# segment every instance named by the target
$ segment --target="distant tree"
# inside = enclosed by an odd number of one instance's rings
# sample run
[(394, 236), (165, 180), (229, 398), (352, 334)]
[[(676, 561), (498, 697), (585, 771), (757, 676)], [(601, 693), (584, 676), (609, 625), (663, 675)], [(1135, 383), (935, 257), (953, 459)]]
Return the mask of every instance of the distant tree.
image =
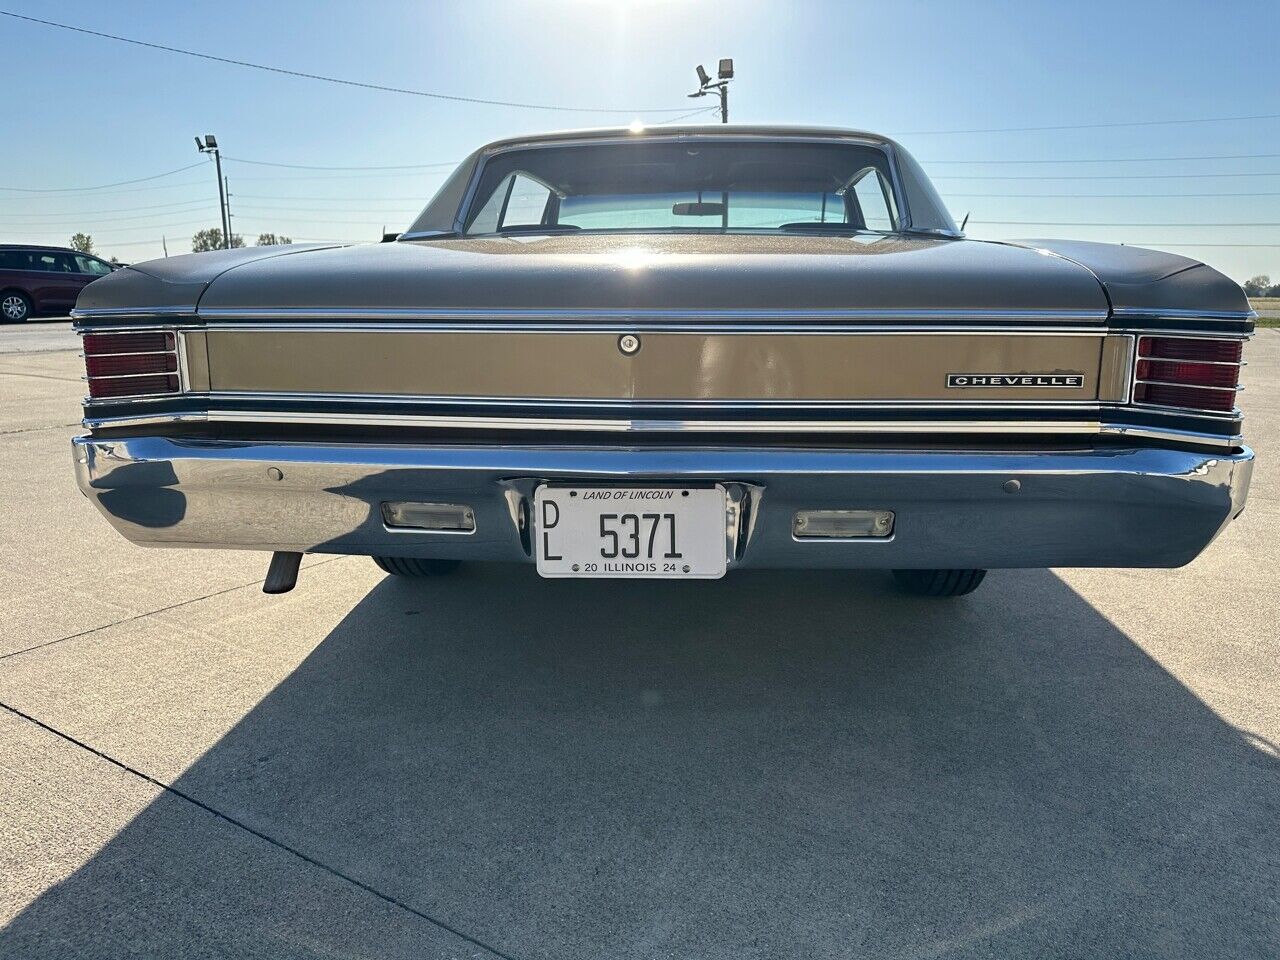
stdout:
[(1280, 282), (1271, 286), (1263, 295), (1270, 298), (1280, 298)]
[[(223, 233), (219, 227), (212, 227), (197, 232), (192, 238), (192, 252), (204, 252), (223, 248)], [(235, 248), (244, 247), (245, 243), (242, 236), (233, 233), (230, 238), (230, 247)]]
[(258, 236), (256, 246), (288, 245), (293, 242), (291, 238), (283, 235), (277, 235), (273, 233), (263, 233)]
[(1275, 295), (1268, 292), (1272, 287), (1269, 275), (1258, 275), (1246, 281), (1243, 286), (1247, 296), (1252, 297), (1260, 297), (1270, 295)]
[(71, 237), (68, 245), (73, 249), (81, 253), (88, 254), (93, 254), (94, 248), (92, 237), (82, 232), (78, 232)]

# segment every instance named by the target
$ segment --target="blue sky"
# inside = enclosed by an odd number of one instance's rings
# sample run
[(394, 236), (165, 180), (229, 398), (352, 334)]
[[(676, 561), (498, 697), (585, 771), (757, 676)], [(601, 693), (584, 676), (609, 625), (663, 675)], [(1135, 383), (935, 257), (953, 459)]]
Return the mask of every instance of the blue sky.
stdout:
[[(1280, 114), (1280, 83), (1274, 61), (1280, 26), (1280, 3), (1074, 2), (817, 2), (688, 2), (681, 0), (497, 0), (341, 3), (295, 0), (206, 3), (0, 1), (0, 9), (227, 57), (384, 84), (467, 96), (621, 110), (613, 114), (475, 105), (351, 88), (211, 63), (0, 17), (6, 147), (0, 154), (0, 186), (27, 190), (88, 187), (161, 173), (200, 161), (191, 137), (215, 132), (227, 157), (236, 229), (250, 240), (267, 230), (302, 238), (364, 240), (407, 224), (446, 170), (307, 170), (251, 164), (243, 160), (342, 167), (441, 163), (458, 159), (480, 142), (519, 132), (665, 119), (673, 114), (634, 114), (634, 108), (697, 109), (713, 101), (688, 99), (695, 64), (733, 55), (739, 73), (732, 90), (731, 120), (851, 126), (897, 135), (922, 162), (958, 219), (970, 212), (969, 234), (982, 237), (1068, 236), (1158, 246), (1207, 260), (1240, 280), (1261, 272), (1280, 279), (1280, 226), (1209, 226), (1280, 222), (1280, 119), (1012, 132), (937, 133), (943, 131)], [(213, 170), (200, 166), (168, 177), (110, 189), (36, 193), (0, 188), (0, 240), (63, 243), (78, 229), (94, 235), (99, 251), (133, 262), (161, 254), (162, 235), (173, 252), (186, 252), (195, 229), (218, 224)]]

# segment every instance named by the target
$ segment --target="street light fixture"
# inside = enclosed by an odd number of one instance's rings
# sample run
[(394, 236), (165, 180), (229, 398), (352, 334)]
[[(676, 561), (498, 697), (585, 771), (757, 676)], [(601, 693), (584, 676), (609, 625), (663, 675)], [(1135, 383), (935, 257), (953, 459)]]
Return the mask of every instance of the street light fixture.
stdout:
[(198, 151), (202, 153), (211, 153), (214, 157), (217, 177), (222, 228), (223, 248), (228, 250), (231, 246), (230, 231), (230, 221), (224, 179), (222, 175), (220, 153), (216, 137), (211, 134), (206, 134), (202, 140), (198, 135), (195, 139)]
[(700, 88), (695, 92), (687, 95), (691, 98), (706, 96), (713, 92), (718, 93), (720, 100), (721, 123), (728, 123), (728, 84), (734, 77), (734, 67), (732, 58), (721, 58), (718, 63), (718, 78), (714, 81), (700, 63), (696, 68)]

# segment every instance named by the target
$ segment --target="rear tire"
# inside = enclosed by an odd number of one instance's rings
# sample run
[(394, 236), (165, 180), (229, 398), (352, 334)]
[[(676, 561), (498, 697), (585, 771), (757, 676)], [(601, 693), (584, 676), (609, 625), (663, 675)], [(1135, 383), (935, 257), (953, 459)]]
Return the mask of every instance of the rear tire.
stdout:
[(964, 595), (972, 592), (981, 584), (986, 574), (986, 569), (894, 569), (893, 575), (899, 587), (908, 592), (920, 595), (935, 597), (952, 597)]
[(421, 578), (447, 575), (457, 570), (462, 562), (454, 559), (430, 559), (406, 557), (384, 557), (374, 556), (372, 558), (376, 565), (388, 574), (403, 577)]
[(17, 290), (7, 290), (0, 294), (0, 322), (17, 323), (23, 323), (31, 317), (33, 308), (32, 302), (29, 297)]

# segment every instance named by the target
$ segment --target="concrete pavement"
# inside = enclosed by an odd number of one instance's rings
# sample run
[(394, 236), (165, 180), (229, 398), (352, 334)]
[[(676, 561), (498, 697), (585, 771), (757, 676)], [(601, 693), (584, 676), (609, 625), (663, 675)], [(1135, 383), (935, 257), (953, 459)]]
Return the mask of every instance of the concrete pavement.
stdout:
[(72, 332), (70, 319), (64, 318), (37, 318), (24, 324), (0, 326), (0, 354), (55, 351), (79, 350), (78, 338)]
[(540, 581), (529, 567), (478, 567), (440, 582), (398, 583), (361, 558), (310, 557), (294, 593), (262, 596), (265, 555), (138, 549), (118, 538), (73, 487), (68, 446), (82, 384), (73, 351), (0, 355), (0, 560), (6, 573), (0, 673), (0, 956), (523, 957), (1259, 957), (1280, 953), (1280, 671), (1275, 624), (1280, 607), (1280, 331), (1262, 331), (1248, 349), (1246, 427), (1261, 456), (1247, 513), (1195, 563), (1178, 571), (996, 571), (973, 597), (942, 603), (898, 595), (883, 574), (740, 573), (710, 584)]

